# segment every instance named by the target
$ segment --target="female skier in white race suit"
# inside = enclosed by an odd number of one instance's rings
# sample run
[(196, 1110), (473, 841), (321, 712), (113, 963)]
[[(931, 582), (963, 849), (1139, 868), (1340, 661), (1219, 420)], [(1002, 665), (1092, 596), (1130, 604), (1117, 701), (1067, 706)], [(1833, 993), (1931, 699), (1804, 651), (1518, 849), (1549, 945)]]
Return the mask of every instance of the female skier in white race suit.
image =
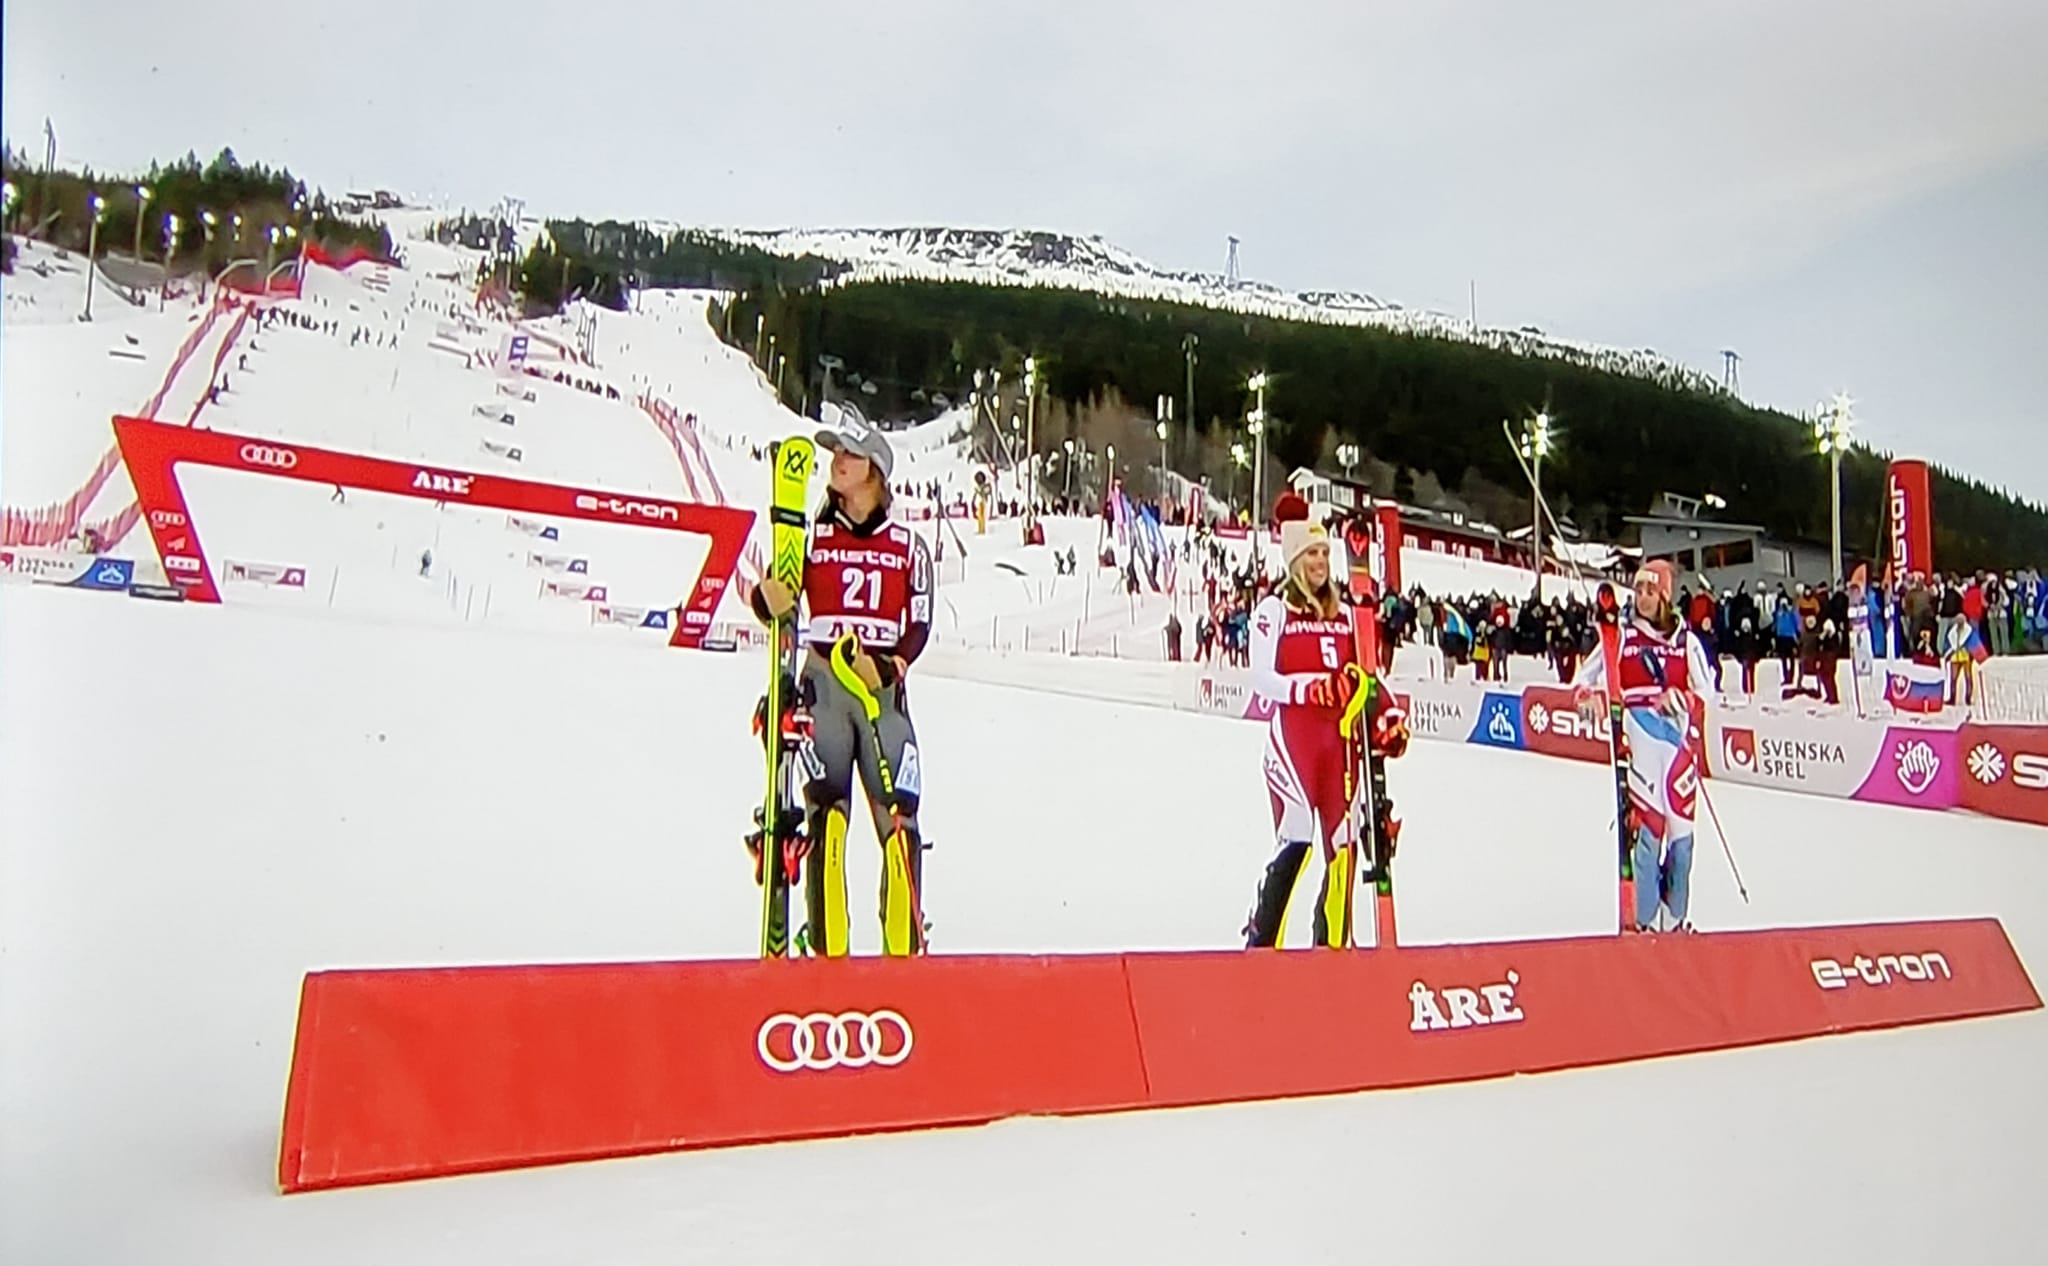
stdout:
[[(1691, 930), (1687, 921), (1695, 805), (1699, 784), (1699, 747), (1694, 734), (1693, 694), (1712, 681), (1712, 671), (1697, 640), (1679, 623), (1672, 601), (1672, 572), (1669, 562), (1654, 560), (1645, 564), (1634, 576), (1634, 612), (1621, 626), (1618, 657), (1623, 729), (1627, 748), (1629, 802), (1634, 824), (1635, 928), (1642, 931)], [(1573, 681), (1579, 710), (1590, 719), (1602, 707), (1599, 692), (1610, 688), (1604, 655), (1594, 655)]]

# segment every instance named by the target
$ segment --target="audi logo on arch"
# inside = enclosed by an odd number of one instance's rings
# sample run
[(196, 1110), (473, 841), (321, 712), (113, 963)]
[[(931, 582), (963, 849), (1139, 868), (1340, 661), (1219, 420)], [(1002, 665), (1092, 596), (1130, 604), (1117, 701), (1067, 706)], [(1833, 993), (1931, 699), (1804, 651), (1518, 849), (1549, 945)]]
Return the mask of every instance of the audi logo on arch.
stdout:
[(914, 1042), (913, 1031), (904, 1016), (892, 1010), (883, 1009), (872, 1012), (811, 1013), (803, 1015), (781, 1012), (764, 1020), (757, 1034), (757, 1052), (764, 1065), (778, 1073), (899, 1066), (910, 1056)]
[(251, 443), (243, 445), (240, 451), (240, 457), (246, 464), (284, 470), (293, 469), (298, 463), (299, 457), (293, 450)]

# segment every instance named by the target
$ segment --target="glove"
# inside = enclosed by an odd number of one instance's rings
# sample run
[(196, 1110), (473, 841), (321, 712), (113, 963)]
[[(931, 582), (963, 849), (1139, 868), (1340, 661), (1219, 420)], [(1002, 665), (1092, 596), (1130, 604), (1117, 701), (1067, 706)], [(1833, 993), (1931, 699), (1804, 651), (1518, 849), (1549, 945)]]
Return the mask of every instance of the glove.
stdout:
[(1658, 712), (1675, 723), (1684, 723), (1690, 720), (1690, 700), (1688, 694), (1682, 690), (1674, 687), (1664, 691), (1660, 697), (1656, 706)]
[(905, 666), (901, 660), (894, 656), (877, 657), (864, 651), (853, 656), (852, 669), (870, 693), (878, 693), (884, 689), (893, 686), (901, 677)]
[(1375, 716), (1372, 723), (1371, 743), (1375, 752), (1388, 759), (1396, 759), (1405, 754), (1411, 737), (1404, 709), (1397, 704), (1390, 703)]
[(1596, 723), (1603, 703), (1600, 693), (1585, 685), (1574, 686), (1573, 695), (1574, 707), (1580, 718), (1590, 726)]
[(790, 587), (775, 577), (764, 577), (756, 588), (761, 597), (763, 607), (772, 619), (783, 619), (796, 607), (796, 597)]
[(1341, 710), (1349, 703), (1358, 686), (1356, 680), (1349, 672), (1338, 670), (1306, 684), (1302, 692), (1303, 702), (1314, 707)]

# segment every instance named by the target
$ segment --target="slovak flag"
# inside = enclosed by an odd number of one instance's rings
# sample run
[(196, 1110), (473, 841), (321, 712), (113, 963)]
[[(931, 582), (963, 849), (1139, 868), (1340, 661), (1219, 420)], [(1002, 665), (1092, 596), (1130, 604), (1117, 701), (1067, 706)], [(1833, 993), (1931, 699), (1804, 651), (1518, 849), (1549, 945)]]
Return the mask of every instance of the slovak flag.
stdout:
[(1965, 648), (1974, 662), (1981, 665), (1991, 656), (1977, 626), (1971, 622), (1964, 644)]
[(1939, 713), (1944, 706), (1945, 690), (1945, 675), (1940, 667), (1908, 661), (1887, 661), (1885, 665), (1886, 678), (1885, 698), (1894, 710), (1904, 713)]

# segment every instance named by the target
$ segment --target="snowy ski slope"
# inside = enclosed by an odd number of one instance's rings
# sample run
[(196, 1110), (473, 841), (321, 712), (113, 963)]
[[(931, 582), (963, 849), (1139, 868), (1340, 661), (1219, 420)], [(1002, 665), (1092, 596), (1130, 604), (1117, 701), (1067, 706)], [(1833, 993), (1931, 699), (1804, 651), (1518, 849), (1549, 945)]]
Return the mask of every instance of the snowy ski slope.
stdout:
[[(754, 656), (674, 653), (639, 635), (590, 631), (576, 605), (526, 596), (529, 540), (470, 512), (203, 471), (186, 475), (212, 555), (322, 568), (302, 592), (232, 590), (224, 608), (179, 607), (49, 588), (0, 591), (0, 1262), (725, 1262), (811, 1252), (841, 1262), (1243, 1261), (1248, 1252), (1322, 1261), (2039, 1261), (2030, 1205), (2048, 1134), (2048, 1018), (2042, 1014), (1423, 1091), (659, 1157), (282, 1199), (271, 1186), (298, 981), (315, 967), (745, 955), (755, 935), (744, 832), (759, 767), (746, 730), (762, 670)], [(1233, 944), (1269, 841), (1256, 725), (921, 673), (912, 690), (927, 779), (928, 906), (936, 952), (1202, 947)], [(2048, 959), (2048, 841), (2037, 827), (1715, 785), (1714, 794), (1755, 902), (1743, 905), (1711, 840), (1701, 840), (1694, 913), (1706, 928), (1996, 914), (2037, 976)], [(1555, 936), (1612, 927), (1610, 791), (1600, 768), (1474, 747), (1421, 743), (1392, 772), (1402, 817), (1401, 928), (1411, 942)], [(262, 333), (209, 424), (279, 438), (492, 469), (475, 403), (505, 398), (455, 351), (498, 345), (446, 315), (465, 257), (420, 243), (387, 291), (316, 269), (301, 310), (398, 335), (393, 348), (287, 329)], [(756, 502), (763, 476), (747, 448), (792, 426), (745, 361), (703, 327), (700, 297), (649, 297), (642, 313), (599, 317), (592, 378), (645, 387), (699, 417), (712, 471), (689, 468), (634, 406), (545, 381), (514, 408), (524, 472), (680, 496), (692, 477)], [(107, 319), (18, 381), (15, 322), (5, 329), (5, 501), (63, 498), (107, 437), (89, 379), (123, 327), (166, 356), (189, 326)], [(1081, 635), (1114, 635), (1093, 589), (1052, 591), (1036, 552), (999, 543), (1002, 527), (969, 544), (953, 671), (976, 671), (975, 630), (1081, 604)], [(690, 563), (655, 534), (578, 527), (557, 544), (634, 602)], [(1066, 659), (1006, 656), (1006, 680), (1058, 686)], [(877, 854), (864, 827), (850, 847), (853, 893), (872, 890)], [(874, 920), (855, 918), (855, 951), (874, 952)], [(1085, 563), (1093, 521), (1064, 524)]]

